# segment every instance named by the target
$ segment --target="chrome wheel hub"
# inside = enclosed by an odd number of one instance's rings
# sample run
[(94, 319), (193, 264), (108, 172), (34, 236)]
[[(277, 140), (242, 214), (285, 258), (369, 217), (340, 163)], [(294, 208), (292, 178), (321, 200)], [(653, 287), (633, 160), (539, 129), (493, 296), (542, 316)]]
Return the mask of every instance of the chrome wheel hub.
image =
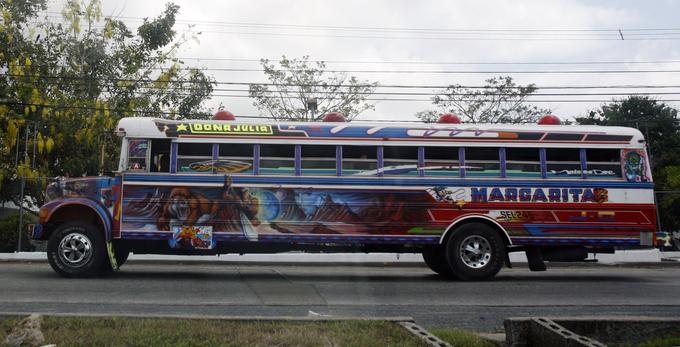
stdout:
[(92, 244), (88, 237), (80, 233), (72, 233), (65, 236), (61, 241), (58, 248), (58, 254), (60, 259), (66, 264), (73, 267), (79, 267), (87, 263), (92, 256)]
[(461, 243), (459, 252), (461, 261), (467, 266), (474, 269), (478, 269), (484, 267), (490, 262), (492, 254), (491, 246), (488, 240), (481, 236), (477, 235), (472, 235), (464, 239)]

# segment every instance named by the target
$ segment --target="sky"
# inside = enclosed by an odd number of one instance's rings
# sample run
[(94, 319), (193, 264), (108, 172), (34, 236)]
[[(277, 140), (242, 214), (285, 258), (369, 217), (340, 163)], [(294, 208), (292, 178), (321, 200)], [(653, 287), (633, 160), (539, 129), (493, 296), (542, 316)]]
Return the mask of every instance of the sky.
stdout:
[[(176, 31), (199, 33), (197, 41), (189, 41), (178, 54), (188, 65), (212, 69), (259, 69), (258, 59), (295, 58), (308, 55), (310, 60), (339, 61), (326, 64), (328, 69), (360, 71), (347, 73), (361, 80), (376, 81), (383, 85), (444, 86), (454, 84), (482, 86), (485, 79), (501, 75), (510, 75), (520, 84), (536, 83), (540, 93), (628, 93), (632, 92), (671, 93), (654, 95), (660, 100), (680, 100), (680, 88), (612, 89), (539, 89), (552, 86), (620, 86), (625, 85), (680, 86), (680, 26), (677, 22), (680, 1), (588, 1), (566, 0), (542, 1), (437, 1), (367, 0), (317, 1), (232, 0), (228, 1), (174, 0), (180, 9)], [(419, 111), (434, 109), (428, 95), (380, 95), (375, 98), (412, 99), (407, 101), (375, 100), (375, 109), (364, 112), (358, 119), (375, 120), (416, 120), (414, 114)], [(533, 97), (534, 101), (542, 99), (553, 101), (532, 103), (566, 119), (584, 115), (612, 98), (622, 98), (626, 95), (569, 95)], [(117, 17), (136, 29), (143, 17), (155, 17), (163, 11), (166, 1), (102, 0), (104, 15)], [(250, 98), (223, 96), (248, 93), (216, 91), (207, 104), (213, 109), (221, 105), (237, 115), (259, 115)], [(259, 71), (235, 72), (207, 70), (219, 82), (265, 82), (265, 75)], [(437, 89), (397, 89), (384, 87), (376, 92), (413, 92), (431, 94)], [(555, 73), (555, 71), (583, 71), (617, 70), (627, 73)], [(54, 11), (60, 9), (64, 1), (53, 1), (49, 7)], [(246, 89), (248, 87), (220, 85), (216, 88)], [(364, 70), (397, 71), (401, 73), (371, 73)], [(668, 72), (632, 72), (641, 70), (663, 70)], [(588, 102), (569, 102), (564, 100), (596, 100)], [(680, 102), (668, 101), (677, 108)], [(218, 59), (243, 59), (247, 61), (222, 60)]]

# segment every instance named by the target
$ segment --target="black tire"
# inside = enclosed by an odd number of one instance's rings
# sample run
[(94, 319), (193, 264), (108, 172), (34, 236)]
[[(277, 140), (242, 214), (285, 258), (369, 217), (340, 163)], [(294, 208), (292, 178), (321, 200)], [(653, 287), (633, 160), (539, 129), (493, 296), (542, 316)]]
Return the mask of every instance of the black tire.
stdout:
[(429, 247), (424, 249), (422, 254), (425, 262), (430, 269), (441, 276), (450, 277), (453, 275), (446, 261), (445, 254), (445, 249), (441, 246), (436, 246), (434, 247)]
[(494, 228), (482, 223), (467, 223), (456, 228), (451, 236), (446, 243), (446, 260), (450, 270), (454, 276), (462, 280), (488, 280), (492, 278), (499, 272), (503, 265), (505, 257), (506, 248), (502, 238)]
[(89, 277), (99, 273), (107, 256), (106, 248), (103, 233), (95, 227), (85, 222), (76, 221), (63, 224), (54, 231), (50, 236), (48, 242), (47, 251), (48, 261), (55, 272), (62, 276), (72, 278)]
[[(119, 242), (113, 241), (113, 245), (116, 261), (119, 268), (123, 266), (123, 265), (129, 257), (130, 253), (129, 247)], [(114, 272), (107, 254), (106, 258), (102, 265), (102, 272), (109, 273)]]

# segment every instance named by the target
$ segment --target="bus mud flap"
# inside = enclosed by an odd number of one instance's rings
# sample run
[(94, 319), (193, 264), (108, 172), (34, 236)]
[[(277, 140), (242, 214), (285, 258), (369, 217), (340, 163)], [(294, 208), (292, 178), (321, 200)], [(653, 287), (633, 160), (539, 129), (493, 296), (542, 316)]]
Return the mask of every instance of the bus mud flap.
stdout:
[(541, 250), (537, 247), (527, 247), (525, 251), (527, 258), (530, 271), (546, 271), (546, 267)]
[(119, 270), (119, 266), (118, 266), (115, 254), (115, 250), (113, 244), (114, 243), (110, 240), (106, 242), (107, 252), (112, 271), (117, 271)]

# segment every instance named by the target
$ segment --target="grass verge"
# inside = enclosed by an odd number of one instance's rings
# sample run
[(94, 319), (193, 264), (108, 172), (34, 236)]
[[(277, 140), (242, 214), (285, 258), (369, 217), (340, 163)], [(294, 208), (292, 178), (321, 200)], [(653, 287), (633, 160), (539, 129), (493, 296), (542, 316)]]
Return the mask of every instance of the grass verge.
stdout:
[[(245, 346), (412, 346), (425, 347), (425, 343), (412, 335), (396, 323), (381, 321), (231, 321), (227, 320), (105, 317), (64, 317), (48, 316), (43, 318), (42, 331), (45, 337), (45, 343), (51, 343), (60, 346)], [(0, 344), (4, 339), (13, 325), (24, 317), (0, 317)]]
[(461, 346), (470, 347), (494, 347), (497, 345), (492, 342), (481, 337), (473, 332), (457, 329), (429, 329), (431, 333), (455, 347)]

